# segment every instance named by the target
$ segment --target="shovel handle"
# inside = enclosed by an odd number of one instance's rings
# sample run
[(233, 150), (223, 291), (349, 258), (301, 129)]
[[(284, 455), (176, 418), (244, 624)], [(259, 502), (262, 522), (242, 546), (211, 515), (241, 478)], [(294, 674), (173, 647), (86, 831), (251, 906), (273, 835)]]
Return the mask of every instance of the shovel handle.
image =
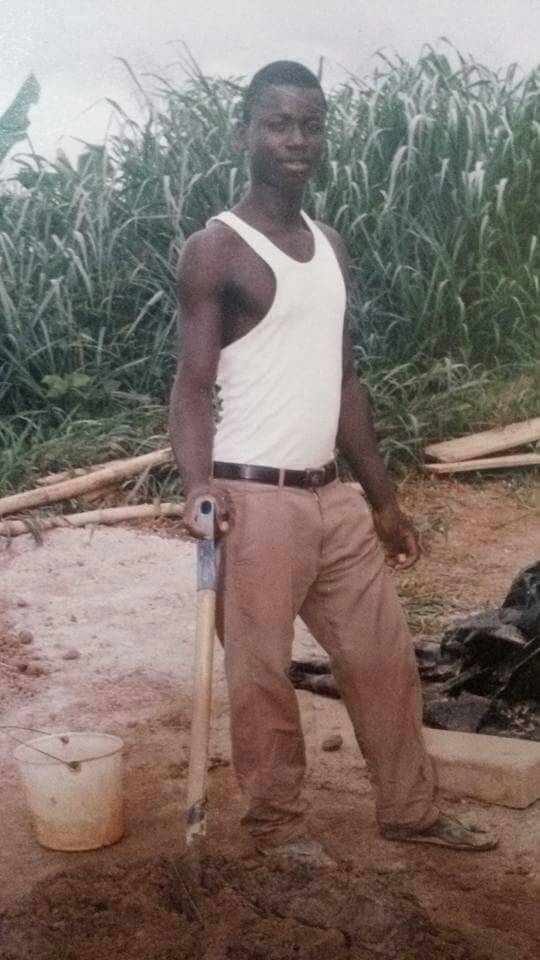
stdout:
[(207, 532), (208, 539), (197, 541), (197, 609), (194, 666), (193, 671), (193, 693), (188, 784), (187, 791), (186, 841), (188, 848), (206, 835), (206, 822), (207, 800), (206, 791), (211, 708), (212, 678), (215, 624), (215, 609), (219, 556), (219, 546), (214, 539), (215, 503), (212, 498), (203, 497), (200, 503), (198, 526)]

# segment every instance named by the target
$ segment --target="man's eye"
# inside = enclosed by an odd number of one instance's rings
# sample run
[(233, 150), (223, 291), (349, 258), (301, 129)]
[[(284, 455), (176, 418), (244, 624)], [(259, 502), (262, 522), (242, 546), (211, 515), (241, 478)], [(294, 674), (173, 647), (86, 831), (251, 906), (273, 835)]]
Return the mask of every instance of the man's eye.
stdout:
[(318, 133), (322, 132), (323, 129), (323, 125), (319, 122), (312, 122), (310, 123), (309, 123), (307, 128), (309, 133)]
[(268, 126), (271, 131), (280, 132), (284, 131), (287, 127), (287, 123), (284, 121), (275, 120), (277, 121), (269, 121)]

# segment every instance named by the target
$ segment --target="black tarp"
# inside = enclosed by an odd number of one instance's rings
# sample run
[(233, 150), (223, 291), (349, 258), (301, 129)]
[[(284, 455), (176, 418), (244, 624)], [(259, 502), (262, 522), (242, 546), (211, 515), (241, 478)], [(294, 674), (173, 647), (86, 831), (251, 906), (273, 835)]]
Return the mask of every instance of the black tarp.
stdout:
[[(512, 711), (521, 706), (537, 719), (537, 734), (534, 721), (528, 724), (533, 736), (540, 735), (540, 561), (522, 571), (513, 581), (501, 607), (475, 614), (453, 624), (445, 633), (440, 644), (433, 641), (420, 641), (415, 646), (420, 675), (425, 684), (432, 684), (435, 691), (433, 696), (426, 697), (426, 721), (442, 728), (476, 730), (488, 726), (490, 732), (498, 732), (497, 727), (507, 729), (512, 726)], [(339, 699), (339, 690), (332, 674), (329, 659), (323, 658), (292, 662), (290, 676), (295, 687)]]

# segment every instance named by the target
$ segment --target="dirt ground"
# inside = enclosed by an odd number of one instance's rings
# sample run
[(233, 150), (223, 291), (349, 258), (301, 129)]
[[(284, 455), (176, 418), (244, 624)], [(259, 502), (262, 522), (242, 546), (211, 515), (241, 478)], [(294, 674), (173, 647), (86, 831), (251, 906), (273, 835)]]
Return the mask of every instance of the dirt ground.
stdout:
[[(337, 872), (286, 867), (257, 859), (238, 825), (243, 807), (230, 764), (227, 702), (220, 651), (217, 659), (211, 756), (209, 858), (195, 919), (187, 919), (181, 866), (194, 628), (194, 550), (167, 522), (157, 527), (53, 531), (41, 546), (22, 536), (0, 552), (1, 611), (0, 652), (1, 724), (54, 731), (95, 730), (121, 735), (125, 742), (126, 835), (119, 844), (96, 852), (63, 854), (40, 847), (33, 837), (7, 731), (0, 739), (0, 775), (2, 779), (2, 855), (0, 862), (0, 954), (3, 960), (107, 960), (112, 953), (124, 960), (250, 960), (257, 957), (272, 960), (370, 960), (377, 957), (404, 960), (532, 960), (540, 954), (539, 893), (540, 802), (522, 812), (440, 797), (444, 807), (499, 830), (502, 847), (482, 856), (383, 841), (376, 832), (370, 788), (341, 703), (299, 693), (310, 763), (306, 787), (313, 829), (339, 863)], [(415, 636), (437, 636), (453, 617), (500, 603), (514, 574), (540, 557), (540, 483), (533, 481), (517, 486), (502, 482), (427, 481), (404, 484), (403, 498), (421, 530), (427, 552), (421, 563), (398, 583)], [(298, 627), (295, 656), (316, 652), (313, 640)], [(344, 736), (343, 748), (331, 754), (320, 750), (323, 739), (334, 732)], [(22, 730), (11, 731), (23, 739), (31, 735)]]

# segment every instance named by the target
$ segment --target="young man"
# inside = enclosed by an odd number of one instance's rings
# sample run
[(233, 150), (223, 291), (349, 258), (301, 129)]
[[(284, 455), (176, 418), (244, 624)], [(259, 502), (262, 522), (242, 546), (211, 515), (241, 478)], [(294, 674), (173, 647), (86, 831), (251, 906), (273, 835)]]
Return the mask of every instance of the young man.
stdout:
[[(417, 536), (400, 508), (378, 452), (366, 389), (356, 378), (351, 343), (345, 326), (347, 255), (342, 240), (332, 228), (312, 222), (302, 211), (304, 187), (319, 163), (324, 146), (326, 102), (317, 78), (300, 64), (280, 60), (257, 72), (245, 95), (241, 140), (250, 162), (250, 189), (233, 211), (220, 214), (184, 245), (178, 275), (182, 349), (171, 401), (170, 426), (173, 447), (186, 494), (185, 527), (197, 538), (196, 503), (201, 496), (214, 496), (224, 555), (221, 625), (230, 700), (233, 761), (248, 807), (244, 820), (259, 849), (315, 863), (327, 863), (323, 847), (306, 832), (305, 807), (301, 794), (306, 759), (296, 696), (288, 677), (295, 616), (300, 615), (328, 655), (374, 785), (379, 830), (388, 837), (470, 849), (490, 849), (496, 841), (442, 814), (433, 805), (433, 772), (422, 740), (420, 687), (412, 644), (386, 563), (407, 568), (419, 555)], [(336, 479), (335, 447), (344, 455), (365, 494)], [(221, 417), (214, 432), (213, 389), (220, 387)]]

